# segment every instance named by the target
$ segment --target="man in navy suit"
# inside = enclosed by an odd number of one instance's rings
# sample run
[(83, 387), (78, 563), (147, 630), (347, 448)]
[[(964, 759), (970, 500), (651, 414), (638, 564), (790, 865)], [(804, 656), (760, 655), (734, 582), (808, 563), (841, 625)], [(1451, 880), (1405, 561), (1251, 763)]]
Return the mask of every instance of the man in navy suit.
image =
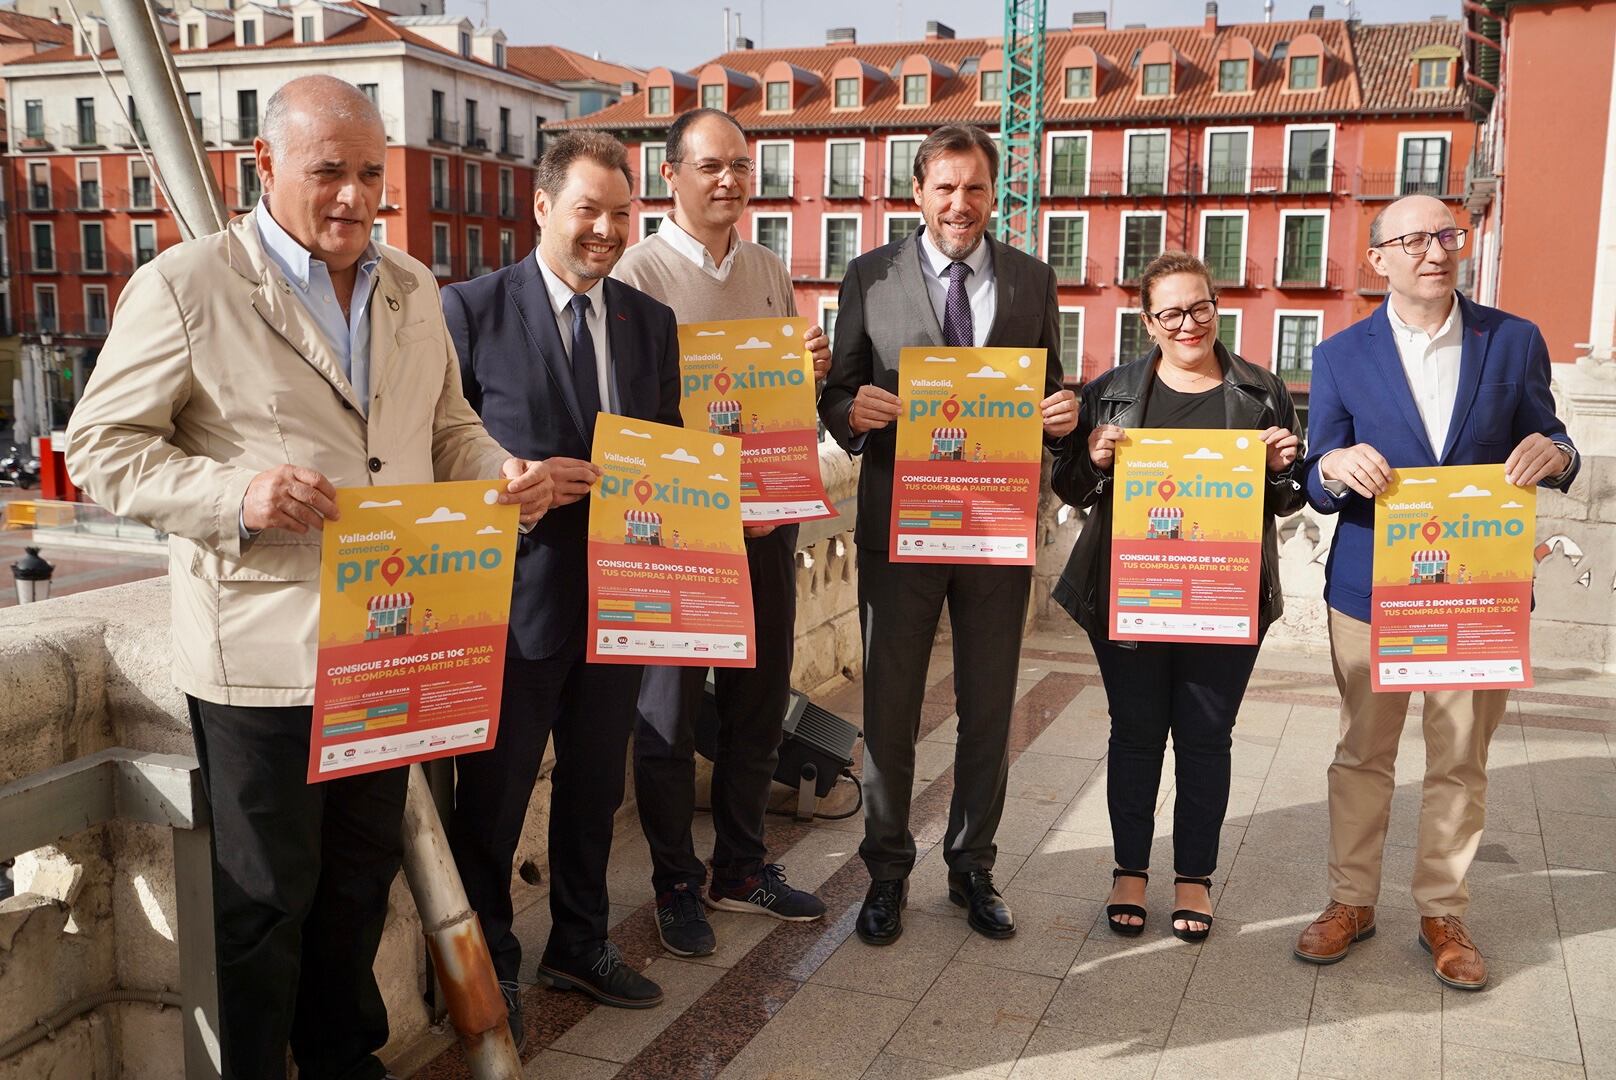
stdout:
[(478, 911), (520, 1044), (521, 1014), (517, 980), (522, 947), (512, 931), (510, 880), (513, 859), (548, 737), (556, 740), (549, 839), (552, 929), (538, 969), (540, 978), (559, 989), (578, 989), (606, 1004), (638, 1009), (661, 1003), (661, 990), (625, 963), (608, 937), (607, 865), (615, 813), (623, 798), (626, 752), (641, 675), (640, 667), (587, 663), (587, 497), (601, 470), (589, 461), (597, 414), (607, 412), (679, 425), (677, 326), (670, 308), (607, 276), (626, 247), (632, 188), (623, 146), (603, 133), (566, 133), (549, 144), (536, 170), (535, 216), (542, 234), (535, 253), (494, 273), (443, 289), (445, 316), (459, 359), (467, 399), (497, 439), (523, 457), (547, 461), (557, 489), (551, 513), (519, 541), (499, 731), (493, 749), (459, 757), (449, 838), (473, 908)]
[[(1369, 622), (1375, 497), (1388, 487), (1397, 468), (1502, 463), (1505, 481), (1523, 487), (1539, 484), (1565, 490), (1577, 474), (1578, 455), (1554, 409), (1550, 388), (1550, 358), (1539, 328), (1524, 319), (1476, 304), (1456, 292), (1458, 256), (1467, 236), (1441, 201), (1419, 194), (1392, 203), (1372, 222), (1368, 260), (1389, 282), (1389, 300), (1372, 315), (1318, 345), (1314, 353), (1306, 476), (1308, 499), (1317, 511), (1341, 515), (1325, 570), (1333, 667), (1342, 699), (1342, 732), (1329, 773), (1329, 906), (1302, 934), (1294, 950), (1299, 959), (1326, 965), (1344, 958), (1352, 943), (1372, 935), (1398, 745), (1410, 694), (1371, 691)], [(1420, 943), (1432, 954), (1436, 978), (1454, 988), (1475, 990), (1486, 984), (1486, 963), (1462, 922), (1469, 900), (1466, 876), (1484, 825), (1488, 744), (1506, 709), (1507, 688), (1425, 692), (1423, 712), (1426, 763), (1412, 893), (1421, 918)]]

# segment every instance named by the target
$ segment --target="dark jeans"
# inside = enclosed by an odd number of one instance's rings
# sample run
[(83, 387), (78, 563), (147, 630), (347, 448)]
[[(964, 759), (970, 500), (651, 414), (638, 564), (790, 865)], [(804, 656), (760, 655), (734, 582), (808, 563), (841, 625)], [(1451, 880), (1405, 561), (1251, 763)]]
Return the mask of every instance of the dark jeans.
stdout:
[[(755, 616), (757, 667), (713, 669), (719, 723), (711, 787), (715, 840), (712, 863), (715, 879), (736, 883), (757, 872), (765, 859), (764, 822), (789, 694), (794, 648), (796, 524), (746, 542)], [(641, 689), (634, 744), (636, 796), (641, 826), (648, 842), (653, 864), (653, 888), (659, 895), (682, 883), (698, 889), (707, 877), (702, 860), (695, 852), (691, 826), (695, 805), (694, 729), (708, 668), (647, 666)]]
[(607, 940), (609, 910), (606, 877), (615, 814), (624, 793), (626, 751), (641, 674), (640, 666), (586, 663), (581, 632), (558, 657), (531, 661), (507, 654), (499, 725), (494, 748), (456, 757), (455, 805), (446, 831), (473, 910), (477, 911), (499, 980), (516, 981), (523, 950), (514, 933), (510, 879), (513, 861), (547, 742), (553, 735), (556, 749), (548, 833), (552, 927), (544, 959), (565, 962), (590, 952)]
[(1174, 812), (1174, 870), (1180, 875), (1205, 877), (1216, 869), (1220, 835), (1229, 797), (1232, 730), (1261, 645), (1140, 642), (1132, 649), (1090, 634), (1108, 698), (1111, 720), (1108, 760), (1108, 802), (1117, 866), (1141, 870), (1149, 867), (1156, 800), (1168, 735), (1172, 735), (1176, 766), (1176, 796)]
[(302, 1077), (374, 1080), (385, 1073), (374, 1053), (388, 1041), (387, 1012), (372, 971), (387, 912), (389, 889), (403, 859), (402, 824), (408, 771), (397, 768), (310, 784), (306, 781), (313, 710), (308, 707), (238, 707), (188, 699), (191, 727), (212, 812), (214, 906), (223, 1075), (234, 1080), (285, 1080), (285, 1048), (290, 1045)]

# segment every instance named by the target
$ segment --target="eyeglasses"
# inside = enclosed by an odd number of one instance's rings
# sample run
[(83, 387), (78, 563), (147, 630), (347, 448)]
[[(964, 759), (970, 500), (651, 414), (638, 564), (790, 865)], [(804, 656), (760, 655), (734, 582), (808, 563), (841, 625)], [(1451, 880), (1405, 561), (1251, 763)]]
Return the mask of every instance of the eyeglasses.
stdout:
[(755, 160), (744, 157), (727, 162), (714, 159), (704, 159), (692, 162), (681, 159), (669, 159), (669, 163), (674, 165), (689, 164), (707, 178), (714, 181), (719, 180), (726, 170), (737, 180), (745, 180), (755, 168)]
[(1206, 325), (1212, 322), (1216, 315), (1216, 300), (1203, 300), (1186, 309), (1172, 308), (1146, 314), (1165, 330), (1176, 331), (1182, 327), (1186, 316), (1192, 319), (1196, 325)]
[(1432, 240), (1436, 240), (1445, 251), (1454, 252), (1463, 249), (1469, 230), (1461, 228), (1451, 228), (1433, 232), (1414, 232), (1386, 240), (1371, 247), (1384, 247), (1396, 243), (1400, 243), (1404, 251), (1411, 256), (1423, 255), (1428, 251)]

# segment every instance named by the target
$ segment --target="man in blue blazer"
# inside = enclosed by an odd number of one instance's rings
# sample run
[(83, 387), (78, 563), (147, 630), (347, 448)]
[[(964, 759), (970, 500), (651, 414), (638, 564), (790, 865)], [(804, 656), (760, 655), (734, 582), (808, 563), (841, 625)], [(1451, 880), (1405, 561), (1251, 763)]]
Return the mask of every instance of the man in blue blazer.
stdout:
[(512, 931), (511, 870), (524, 819), (549, 737), (556, 739), (549, 837), (551, 933), (539, 966), (540, 978), (561, 989), (578, 989), (611, 1006), (638, 1008), (660, 1004), (661, 989), (628, 966), (608, 939), (607, 865), (615, 812), (623, 799), (625, 758), (641, 676), (639, 666), (587, 664), (587, 495), (601, 471), (589, 461), (597, 414), (607, 412), (679, 425), (677, 326), (671, 309), (608, 275), (626, 245), (632, 188), (623, 145), (603, 133), (566, 133), (550, 142), (536, 170), (535, 216), (542, 231), (538, 250), (510, 267), (443, 290), (445, 317), (459, 357), (466, 397), (491, 433), (514, 452), (548, 462), (556, 487), (555, 505), (537, 527), (519, 539), (499, 730), (493, 749), (459, 757), (449, 838), (473, 908), (478, 912), (520, 1044), (521, 1013), (517, 985), (522, 947)]
[[(1317, 511), (1341, 515), (1325, 569), (1333, 668), (1342, 699), (1342, 732), (1329, 773), (1330, 840), (1329, 871), (1330, 905), (1301, 935), (1294, 952), (1302, 960), (1326, 965), (1344, 958), (1352, 943), (1372, 935), (1398, 745), (1410, 694), (1371, 691), (1369, 622), (1375, 497), (1388, 487), (1397, 468), (1502, 463), (1507, 483), (1567, 488), (1576, 475), (1579, 457), (1552, 405), (1548, 348), (1535, 324), (1470, 301), (1456, 292), (1457, 264), (1466, 236), (1442, 201), (1421, 194), (1392, 203), (1372, 222), (1368, 261), (1389, 282), (1389, 300), (1373, 314), (1316, 346), (1313, 360), (1306, 482), (1309, 501)], [(1422, 718), (1427, 756), (1412, 892), (1421, 917), (1420, 944), (1432, 954), (1436, 978), (1457, 989), (1480, 989), (1487, 980), (1485, 961), (1462, 922), (1469, 900), (1466, 876), (1484, 825), (1487, 746), (1505, 711), (1508, 689), (1425, 692)]]

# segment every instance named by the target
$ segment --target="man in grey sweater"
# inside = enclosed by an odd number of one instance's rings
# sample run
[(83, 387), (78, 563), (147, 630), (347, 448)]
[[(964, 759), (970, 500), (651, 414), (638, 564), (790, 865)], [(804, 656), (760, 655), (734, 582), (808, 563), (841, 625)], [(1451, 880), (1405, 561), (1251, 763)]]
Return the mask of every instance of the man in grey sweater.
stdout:
[[(817, 897), (787, 885), (781, 865), (765, 862), (764, 821), (789, 693), (794, 641), (796, 525), (747, 527), (747, 552), (755, 612), (757, 665), (754, 669), (718, 668), (714, 674), (719, 726), (711, 793), (715, 835), (710, 885), (690, 834), (694, 807), (694, 721), (705, 689), (706, 668), (646, 666), (640, 694), (634, 747), (636, 799), (653, 862), (659, 934), (666, 949), (680, 956), (707, 955), (716, 949), (716, 938), (701, 905), (800, 922), (819, 918), (826, 908)], [(710, 108), (682, 114), (669, 129), (663, 173), (675, 203), (655, 235), (627, 249), (613, 275), (671, 307), (680, 323), (797, 315), (789, 272), (775, 252), (741, 239), (735, 226), (746, 206), (754, 167), (743, 131), (730, 115)], [(830, 369), (830, 346), (824, 331), (815, 325), (804, 337), (819, 379)]]

